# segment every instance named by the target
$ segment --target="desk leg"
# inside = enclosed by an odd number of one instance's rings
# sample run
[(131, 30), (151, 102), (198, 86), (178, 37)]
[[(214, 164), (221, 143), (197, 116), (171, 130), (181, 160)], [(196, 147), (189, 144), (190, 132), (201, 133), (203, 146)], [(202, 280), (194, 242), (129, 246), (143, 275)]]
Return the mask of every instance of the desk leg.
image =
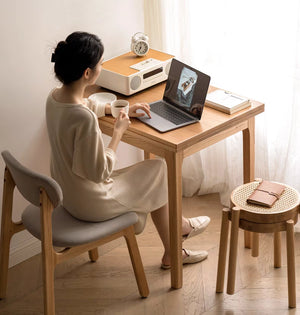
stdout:
[(170, 239), (171, 261), (171, 284), (172, 288), (178, 289), (182, 287), (182, 172), (183, 152), (169, 152), (165, 157), (168, 169), (168, 187), (169, 209), (169, 219)]
[(253, 117), (248, 120), (248, 128), (243, 130), (243, 165), (244, 179), (244, 183), (249, 183), (249, 182), (254, 180), (255, 164), (255, 118)]
[[(255, 117), (248, 119), (248, 128), (243, 130), (243, 169), (244, 183), (248, 183), (254, 180), (255, 166)], [(247, 231), (244, 231), (244, 244), (246, 248), (251, 248), (251, 232)], [(255, 248), (258, 248), (258, 242), (259, 240), (257, 236), (254, 241), (255, 241)]]

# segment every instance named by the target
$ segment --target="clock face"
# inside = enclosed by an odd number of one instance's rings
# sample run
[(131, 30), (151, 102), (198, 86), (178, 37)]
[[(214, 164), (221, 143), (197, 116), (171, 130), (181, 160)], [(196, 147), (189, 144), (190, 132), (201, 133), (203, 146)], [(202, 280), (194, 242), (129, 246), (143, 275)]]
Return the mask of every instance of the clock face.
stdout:
[(145, 55), (148, 51), (149, 50), (149, 46), (147, 42), (143, 41), (137, 41), (139, 42), (135, 43), (134, 47), (134, 51), (137, 55), (141, 56)]

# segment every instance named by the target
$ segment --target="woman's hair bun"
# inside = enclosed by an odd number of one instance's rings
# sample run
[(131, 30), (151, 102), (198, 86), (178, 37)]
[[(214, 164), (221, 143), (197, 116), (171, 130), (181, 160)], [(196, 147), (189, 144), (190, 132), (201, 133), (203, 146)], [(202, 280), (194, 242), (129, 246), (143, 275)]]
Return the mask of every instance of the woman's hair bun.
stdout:
[(62, 49), (67, 46), (67, 42), (65, 41), (60, 41), (57, 45), (56, 49)]
[(55, 56), (55, 60), (56, 62), (59, 58), (61, 56), (66, 54), (67, 47), (68, 45), (66, 41), (60, 41), (57, 45), (57, 47), (56, 47), (54, 52)]
[(74, 32), (67, 37), (65, 41), (61, 41), (58, 43), (51, 60), (55, 63), (54, 68), (56, 76), (63, 84), (68, 84), (73, 82), (79, 79), (87, 68), (93, 69), (97, 64), (101, 58), (103, 54), (104, 49), (101, 40), (95, 35), (89, 33), (83, 32)]

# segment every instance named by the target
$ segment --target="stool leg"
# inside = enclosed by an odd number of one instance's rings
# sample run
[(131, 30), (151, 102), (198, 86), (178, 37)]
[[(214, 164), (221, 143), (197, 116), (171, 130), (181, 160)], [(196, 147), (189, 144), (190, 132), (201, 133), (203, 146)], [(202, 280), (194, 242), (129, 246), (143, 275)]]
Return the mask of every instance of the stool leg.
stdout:
[(259, 233), (253, 232), (252, 233), (252, 247), (251, 245), (252, 250), (251, 253), (252, 257), (258, 257), (259, 253)]
[(287, 257), (287, 261), (288, 283), (288, 291), (289, 307), (291, 308), (295, 308), (296, 306), (296, 293), (295, 272), (295, 260), (294, 239), (294, 221), (289, 219), (286, 223), (287, 230), (286, 231), (286, 235)]
[(92, 261), (90, 262), (96, 262), (99, 257), (98, 249), (97, 247), (93, 249), (88, 251), (90, 260)]
[(228, 238), (228, 234), (229, 220), (228, 218), (229, 210), (230, 209), (224, 208), (222, 212), (222, 218), (221, 229), (219, 246), (218, 267), (217, 272), (216, 291), (217, 293), (221, 293), (223, 292), (224, 284), (224, 279), (226, 263), (227, 250)]
[(231, 222), (232, 220), (231, 229), (230, 244), (229, 263), (228, 270), (227, 289), (227, 293), (230, 294), (234, 294), (235, 284), (236, 269), (237, 253), (238, 241), (239, 223), (240, 209), (236, 207), (232, 208), (232, 215)]
[(280, 232), (275, 232), (274, 235), (274, 267), (276, 268), (280, 268), (281, 266), (281, 236)]
[(246, 248), (250, 249), (251, 247), (251, 241), (252, 237), (250, 236), (252, 236), (250, 231), (246, 231), (245, 229), (244, 234), (244, 244), (245, 248)]

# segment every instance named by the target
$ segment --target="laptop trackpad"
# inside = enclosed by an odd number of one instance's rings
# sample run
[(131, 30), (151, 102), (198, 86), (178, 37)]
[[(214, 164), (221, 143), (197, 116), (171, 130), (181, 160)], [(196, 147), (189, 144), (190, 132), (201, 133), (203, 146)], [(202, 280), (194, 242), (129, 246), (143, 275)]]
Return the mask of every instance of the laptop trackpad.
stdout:
[[(146, 124), (149, 125), (158, 130), (162, 132), (164, 132), (175, 128), (173, 127), (177, 127), (177, 125), (167, 120), (162, 117), (151, 111), (151, 117), (150, 119), (146, 113), (145, 116), (141, 117), (139, 117), (137, 118)], [(144, 111), (142, 110), (137, 110), (137, 113), (141, 112), (144, 113)]]

